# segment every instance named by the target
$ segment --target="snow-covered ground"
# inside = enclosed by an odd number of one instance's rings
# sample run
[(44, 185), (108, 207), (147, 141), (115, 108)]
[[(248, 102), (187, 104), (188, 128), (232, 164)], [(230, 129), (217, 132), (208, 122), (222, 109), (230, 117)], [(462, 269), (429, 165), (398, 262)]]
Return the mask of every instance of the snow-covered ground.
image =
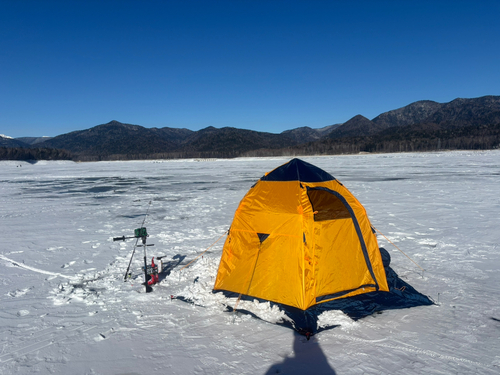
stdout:
[[(323, 331), (309, 341), (289, 329), (244, 315), (224, 313), (224, 296), (211, 293), (224, 238), (188, 268), (179, 269), (211, 245), (228, 229), (236, 206), (253, 183), (265, 173), (289, 160), (284, 158), (79, 163), (65, 162), (0, 162), (0, 226), (3, 242), (0, 252), (0, 374), (335, 374), (495, 374), (500, 373), (500, 151), (309, 157), (303, 159), (331, 173), (348, 187), (366, 208), (373, 225), (425, 269), (424, 273), (381, 237), (378, 242), (392, 253), (392, 267), (404, 280), (439, 303), (433, 306), (387, 311), (356, 321), (336, 310), (320, 318), (341, 326)], [(141, 283), (142, 248), (137, 248), (132, 266), (132, 279), (122, 281), (135, 241), (113, 242), (112, 237), (131, 234), (141, 225), (151, 200), (146, 225), (149, 235), (148, 257), (166, 255), (164, 261), (179, 265), (147, 295)], [(242, 302), (239, 307), (256, 310), (269, 321), (281, 319), (282, 313), (264, 303)], [(173, 295), (195, 298), (196, 305), (169, 298)]]

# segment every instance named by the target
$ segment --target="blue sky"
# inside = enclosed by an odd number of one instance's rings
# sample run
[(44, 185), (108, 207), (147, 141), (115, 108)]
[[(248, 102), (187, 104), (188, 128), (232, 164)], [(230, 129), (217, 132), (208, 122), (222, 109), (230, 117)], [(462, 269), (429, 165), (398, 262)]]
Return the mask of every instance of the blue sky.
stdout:
[(52, 136), (88, 128), (114, 120), (149, 127), (171, 127), (198, 130), (208, 126), (223, 127), (228, 126), (276, 133), (302, 126), (317, 128), (346, 121), (359, 113), (371, 119), (381, 113), (424, 99), (447, 102), (459, 97), (467, 98), (500, 94), (500, 1), (293, 1), (242, 1), (180, 1), (119, 1), (93, 0), (49, 1), (0, 0), (0, 133), (14, 137), (31, 136)]

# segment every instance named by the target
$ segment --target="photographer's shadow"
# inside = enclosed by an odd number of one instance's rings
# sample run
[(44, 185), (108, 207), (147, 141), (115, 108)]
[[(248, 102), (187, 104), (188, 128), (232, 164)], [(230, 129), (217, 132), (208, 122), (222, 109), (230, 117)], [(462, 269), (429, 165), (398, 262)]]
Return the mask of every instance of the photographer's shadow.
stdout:
[(324, 353), (316, 340), (311, 340), (307, 341), (305, 337), (297, 333), (294, 333), (293, 355), (284, 359), (283, 362), (272, 365), (264, 375), (272, 375), (276, 374), (287, 375), (299, 374), (332, 375), (336, 374), (335, 370), (330, 366)]

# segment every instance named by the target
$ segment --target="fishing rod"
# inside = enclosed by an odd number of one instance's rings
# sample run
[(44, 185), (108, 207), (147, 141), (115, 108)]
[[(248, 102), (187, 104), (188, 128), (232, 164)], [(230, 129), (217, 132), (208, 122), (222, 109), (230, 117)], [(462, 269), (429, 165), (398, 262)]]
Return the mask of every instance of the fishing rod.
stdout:
[[(136, 242), (134, 246), (133, 250), (127, 269), (124, 276), (124, 281), (127, 281), (127, 278), (130, 277), (129, 272), (131, 264), (139, 239), (141, 237), (137, 235), (142, 233), (140, 231), (142, 227), (146, 232), (146, 228), (144, 228), (144, 225), (147, 218), (152, 201), (149, 201), (149, 203), (148, 208), (141, 225), (141, 228), (136, 229), (133, 237), (125, 237), (125, 236), (113, 238), (113, 241), (125, 241), (125, 239), (136, 238), (137, 238)], [(147, 231), (146, 233), (146, 238), (147, 236)]]
[[(154, 263), (154, 257), (150, 266), (148, 266), (147, 261), (147, 256), (146, 247), (155, 245), (151, 244), (147, 244), (147, 237), (149, 237), (147, 230), (144, 226), (149, 210), (151, 206), (151, 201), (149, 201), (149, 205), (147, 211), (140, 228), (134, 229), (134, 236), (128, 236), (114, 237), (112, 241), (124, 241), (128, 239), (136, 238), (136, 242), (126, 271), (124, 277), (125, 282), (131, 276), (129, 272), (133, 257), (135, 253), (140, 238), (144, 252), (144, 269), (146, 293), (154, 291), (150, 285), (155, 284), (158, 280), (158, 267)], [(162, 256), (156, 259), (160, 259), (160, 264)]]

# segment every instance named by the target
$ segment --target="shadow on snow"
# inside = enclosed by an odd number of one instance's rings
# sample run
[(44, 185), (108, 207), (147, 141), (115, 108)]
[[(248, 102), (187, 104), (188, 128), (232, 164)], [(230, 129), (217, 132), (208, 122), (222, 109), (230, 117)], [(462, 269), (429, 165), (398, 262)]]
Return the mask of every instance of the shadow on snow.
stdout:
[(180, 263), (187, 257), (184, 255), (177, 254), (172, 258), (173, 260), (166, 262), (163, 263), (162, 272), (158, 274), (159, 278), (158, 282), (160, 282), (170, 275), (170, 274), (176, 267), (180, 265)]
[(302, 336), (295, 332), (294, 336), (293, 351), (293, 355), (285, 357), (283, 361), (272, 365), (264, 375), (281, 374), (309, 374), (313, 373), (319, 375), (327, 374), (330, 375), (335, 375), (336, 373), (334, 369), (330, 365), (318, 342), (314, 340), (306, 345), (304, 344), (306, 340)]

